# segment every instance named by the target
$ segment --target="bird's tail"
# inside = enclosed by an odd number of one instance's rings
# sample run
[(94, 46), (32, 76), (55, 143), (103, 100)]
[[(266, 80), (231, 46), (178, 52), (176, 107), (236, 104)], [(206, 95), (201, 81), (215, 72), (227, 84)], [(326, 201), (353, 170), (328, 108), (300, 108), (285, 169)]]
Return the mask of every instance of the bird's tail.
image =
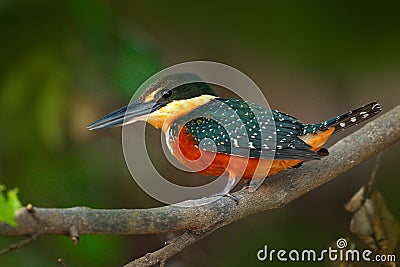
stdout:
[(378, 102), (373, 102), (338, 116), (330, 119), (319, 124), (321, 128), (330, 128), (334, 127), (335, 131), (341, 130), (350, 127), (368, 119), (376, 115), (383, 110)]
[(316, 124), (306, 124), (301, 135), (305, 135), (309, 133), (314, 133), (318, 131), (324, 131), (333, 127), (335, 130), (334, 132), (350, 127), (368, 119), (378, 114), (382, 110), (378, 102), (373, 102), (363, 106), (359, 108), (353, 110), (320, 123)]

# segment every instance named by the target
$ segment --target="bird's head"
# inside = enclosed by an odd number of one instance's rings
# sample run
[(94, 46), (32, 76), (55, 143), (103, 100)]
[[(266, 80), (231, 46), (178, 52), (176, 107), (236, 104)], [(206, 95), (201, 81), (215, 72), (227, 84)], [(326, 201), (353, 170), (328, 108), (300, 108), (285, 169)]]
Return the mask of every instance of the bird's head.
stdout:
[(194, 80), (199, 81), (200, 79), (197, 75), (189, 73), (180, 73), (167, 76), (158, 80), (149, 86), (139, 98), (138, 100), (132, 102), (128, 105), (117, 110), (105, 116), (94, 122), (87, 127), (90, 130), (113, 127), (129, 124), (138, 121), (146, 121), (157, 128), (161, 128), (167, 118), (172, 119), (175, 117), (179, 117), (206, 103), (217, 95), (214, 89), (204, 82), (190, 82)]

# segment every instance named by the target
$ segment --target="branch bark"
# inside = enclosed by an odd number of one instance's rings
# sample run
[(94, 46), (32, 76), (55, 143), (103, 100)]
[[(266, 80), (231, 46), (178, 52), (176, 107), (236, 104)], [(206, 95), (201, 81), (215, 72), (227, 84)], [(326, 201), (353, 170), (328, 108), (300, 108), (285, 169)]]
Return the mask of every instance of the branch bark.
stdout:
[(181, 236), (172, 241), (159, 251), (148, 254), (136, 262), (135, 266), (150, 266), (155, 263), (161, 263), (184, 248), (223, 226), (250, 215), (268, 210), (282, 207), (306, 193), (324, 184), (352, 168), (376, 153), (383, 150), (400, 140), (400, 105), (399, 105), (335, 144), (330, 149), (330, 155), (319, 161), (306, 162), (301, 168), (285, 171), (267, 179), (259, 189), (252, 193), (241, 191), (233, 194), (239, 199), (239, 206), (229, 198), (223, 198), (209, 204), (198, 205), (202, 200), (187, 201), (194, 207), (186, 208), (175, 205), (149, 209), (119, 210), (99, 210), (82, 207), (64, 209), (48, 208), (20, 209), (17, 214), (18, 227), (13, 227), (0, 222), (0, 236), (71, 235), (71, 228), (78, 235), (101, 234), (124, 235), (139, 234), (153, 234), (177, 231), (187, 231)]

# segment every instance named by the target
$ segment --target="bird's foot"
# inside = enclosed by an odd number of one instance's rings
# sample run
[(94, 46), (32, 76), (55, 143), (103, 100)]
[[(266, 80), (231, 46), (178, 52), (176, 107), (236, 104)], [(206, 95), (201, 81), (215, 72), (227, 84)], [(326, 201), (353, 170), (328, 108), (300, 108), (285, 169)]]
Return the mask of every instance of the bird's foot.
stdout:
[(249, 190), (247, 191), (252, 192), (256, 190), (256, 186), (252, 185), (244, 185), (241, 190)]
[(223, 190), (220, 192), (216, 194), (212, 195), (212, 197), (219, 196), (225, 197), (229, 197), (230, 198), (236, 202), (236, 204), (239, 204), (239, 201), (237, 197), (233, 196), (230, 192), (233, 188), (235, 185), (236, 180), (234, 178), (230, 178), (227, 183)]
[(260, 183), (258, 183), (252, 180), (249, 180), (251, 181), (246, 182), (242, 188), (242, 190), (246, 190), (251, 193), (255, 191), (259, 187)]
[(239, 199), (235, 196), (228, 192), (219, 192), (221, 193), (217, 193), (210, 196), (213, 197), (227, 197), (233, 200), (234, 200), (237, 205), (239, 204)]

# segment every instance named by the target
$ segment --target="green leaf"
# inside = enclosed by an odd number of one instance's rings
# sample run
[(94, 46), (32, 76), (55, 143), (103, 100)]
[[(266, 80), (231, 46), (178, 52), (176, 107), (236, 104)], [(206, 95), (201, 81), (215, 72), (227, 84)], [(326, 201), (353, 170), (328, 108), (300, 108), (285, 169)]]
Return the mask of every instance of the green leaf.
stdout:
[(4, 185), (0, 185), (0, 222), (4, 222), (7, 223), (12, 226), (16, 226), (15, 214), (18, 209), (22, 207), (17, 195), (19, 189), (15, 188), (6, 192), (7, 198), (4, 195), (3, 191), (5, 190), (5, 186)]

